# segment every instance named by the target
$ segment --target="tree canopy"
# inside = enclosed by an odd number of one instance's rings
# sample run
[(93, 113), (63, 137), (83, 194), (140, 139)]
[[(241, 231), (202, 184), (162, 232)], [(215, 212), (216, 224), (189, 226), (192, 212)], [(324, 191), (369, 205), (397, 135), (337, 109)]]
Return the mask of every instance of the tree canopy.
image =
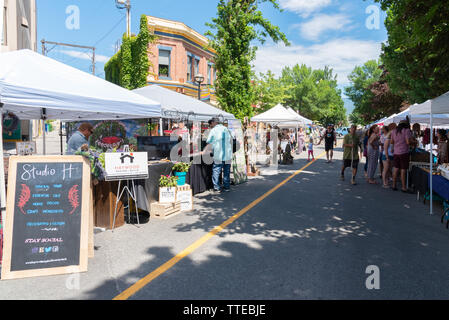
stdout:
[(261, 107), (261, 111), (268, 109), (279, 103), (285, 104), (305, 117), (325, 125), (329, 123), (338, 124), (346, 124), (346, 111), (344, 107), (344, 102), (341, 97), (341, 91), (337, 87), (337, 76), (333, 74), (333, 70), (327, 67), (315, 70), (305, 65), (298, 64), (291, 68), (287, 67), (282, 70), (282, 76), (276, 79), (270, 71), (266, 74), (261, 76), (256, 82), (259, 94), (256, 98), (255, 103)]
[(353, 101), (355, 108), (350, 117), (351, 122), (357, 124), (365, 125), (390, 115), (398, 112), (406, 104), (400, 96), (394, 94), (390, 89), (389, 85), (386, 80), (388, 76), (388, 72), (384, 68), (379, 61), (371, 60), (366, 62), (363, 66), (356, 66), (348, 78), (351, 84), (345, 88), (346, 95)]
[(259, 9), (260, 4), (267, 2), (272, 4), (275, 8), (280, 10), (278, 0), (220, 0), (217, 9), (217, 17), (212, 19), (212, 23), (206, 23), (212, 29), (205, 34), (210, 38), (210, 45), (216, 52), (215, 64), (217, 71), (216, 94), (220, 107), (233, 114), (240, 119), (253, 114), (252, 102), (256, 93), (251, 82), (253, 75), (251, 62), (255, 59), (256, 48), (254, 41), (264, 42), (267, 38), (271, 38), (275, 43), (281, 41), (287, 45), (289, 44), (285, 34), (280, 31), (279, 27), (272, 25), (268, 19), (264, 18), (262, 13)]
[(420, 103), (449, 91), (449, 25), (448, 21), (449, 13), (449, 7), (447, 1), (435, 0), (374, 0), (382, 5), (383, 10), (387, 11), (387, 17), (385, 24), (388, 34), (388, 42), (383, 46), (381, 59), (389, 73), (386, 79), (393, 93), (400, 96), (411, 104)]

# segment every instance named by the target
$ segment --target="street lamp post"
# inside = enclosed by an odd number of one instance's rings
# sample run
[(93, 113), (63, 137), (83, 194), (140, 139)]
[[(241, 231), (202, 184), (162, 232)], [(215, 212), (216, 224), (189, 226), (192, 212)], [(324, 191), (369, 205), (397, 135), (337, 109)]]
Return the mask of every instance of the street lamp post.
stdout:
[(116, 4), (116, 7), (120, 9), (127, 9), (127, 37), (130, 37), (131, 35), (131, 15), (130, 11), (131, 9), (131, 5), (130, 0), (115, 0)]
[(197, 74), (196, 76), (195, 74), (194, 80), (198, 85), (198, 99), (201, 100), (201, 85), (204, 81), (205, 78), (204, 77), (202, 74)]

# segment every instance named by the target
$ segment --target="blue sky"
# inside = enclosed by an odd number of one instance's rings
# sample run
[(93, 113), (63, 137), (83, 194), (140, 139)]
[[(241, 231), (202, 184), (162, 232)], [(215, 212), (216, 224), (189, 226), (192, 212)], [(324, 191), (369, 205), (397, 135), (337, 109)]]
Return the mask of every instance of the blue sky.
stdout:
[[(285, 33), (291, 43), (290, 48), (267, 41), (264, 45), (260, 45), (254, 67), (257, 72), (264, 72), (270, 70), (279, 75), (284, 66), (292, 66), (298, 63), (304, 63), (315, 68), (322, 68), (328, 64), (338, 75), (340, 89), (348, 84), (347, 76), (356, 65), (360, 65), (370, 59), (377, 59), (380, 53), (381, 43), (386, 41), (387, 35), (384, 25), (385, 13), (371, 0), (279, 0), (283, 12), (276, 11), (270, 4), (262, 4), (262, 10), (267, 17)], [(125, 31), (126, 27), (125, 10), (120, 10), (115, 7), (115, 0), (37, 0), (38, 14), (38, 40), (45, 39), (51, 41), (71, 43), (97, 47), (97, 76), (104, 77), (103, 65), (114, 53), (115, 44)], [(177, 0), (154, 1), (148, 0), (131, 0), (132, 8), (132, 32), (138, 33), (140, 15), (145, 14), (183, 22), (203, 34), (209, 29), (204, 24), (210, 21), (216, 14), (217, 0), (197, 0), (193, 1)], [(90, 72), (89, 52), (56, 46), (49, 52), (49, 56), (85, 71)], [(70, 14), (66, 13), (67, 8), (72, 5), (79, 7), (79, 29), (69, 30), (66, 26), (66, 21)], [(380, 11), (379, 21), (375, 20), (375, 13), (373, 5)], [(367, 19), (371, 26), (367, 28)], [(375, 27), (378, 21), (379, 28)]]

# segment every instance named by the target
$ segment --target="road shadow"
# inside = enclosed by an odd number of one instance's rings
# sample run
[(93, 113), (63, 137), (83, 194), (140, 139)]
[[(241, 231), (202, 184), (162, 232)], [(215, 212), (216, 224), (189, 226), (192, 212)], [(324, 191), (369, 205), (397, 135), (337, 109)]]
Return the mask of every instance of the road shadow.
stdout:
[[(337, 179), (340, 163), (326, 164), (322, 159), (306, 169), (307, 173), (297, 175), (263, 201), (259, 203), (191, 254), (185, 257), (175, 265), (130, 298), (135, 299), (252, 299), (448, 299), (449, 295), (446, 268), (449, 263), (447, 233), (435, 218), (429, 218), (422, 213), (426, 207), (416, 201), (414, 196), (395, 193), (361, 183), (354, 187)], [(231, 217), (292, 174), (282, 173), (269, 179), (251, 181), (236, 188), (231, 192), (217, 195), (206, 194), (198, 197), (199, 208), (188, 214), (197, 218), (195, 222), (187, 224), (181, 223), (173, 225), (173, 233), (187, 233), (200, 230), (207, 233)], [(178, 254), (168, 246), (150, 246), (146, 251), (146, 261), (137, 268), (114, 279), (109, 280), (87, 293), (86, 299), (110, 299)], [(367, 277), (366, 268), (371, 265), (379, 266), (381, 274), (381, 290), (367, 290), (365, 283)], [(298, 167), (304, 163), (298, 160)]]

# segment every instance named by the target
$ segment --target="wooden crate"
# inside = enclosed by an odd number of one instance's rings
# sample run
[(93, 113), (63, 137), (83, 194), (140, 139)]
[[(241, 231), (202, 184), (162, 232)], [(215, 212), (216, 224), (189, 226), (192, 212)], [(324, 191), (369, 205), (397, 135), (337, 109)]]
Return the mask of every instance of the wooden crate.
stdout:
[(177, 191), (187, 191), (191, 190), (191, 188), (189, 184), (186, 184), (182, 186), (177, 186)]
[(170, 203), (163, 203), (155, 202), (151, 204), (151, 210), (150, 214), (152, 218), (161, 219), (165, 220), (166, 219), (173, 217), (181, 213), (181, 204), (180, 202)]

